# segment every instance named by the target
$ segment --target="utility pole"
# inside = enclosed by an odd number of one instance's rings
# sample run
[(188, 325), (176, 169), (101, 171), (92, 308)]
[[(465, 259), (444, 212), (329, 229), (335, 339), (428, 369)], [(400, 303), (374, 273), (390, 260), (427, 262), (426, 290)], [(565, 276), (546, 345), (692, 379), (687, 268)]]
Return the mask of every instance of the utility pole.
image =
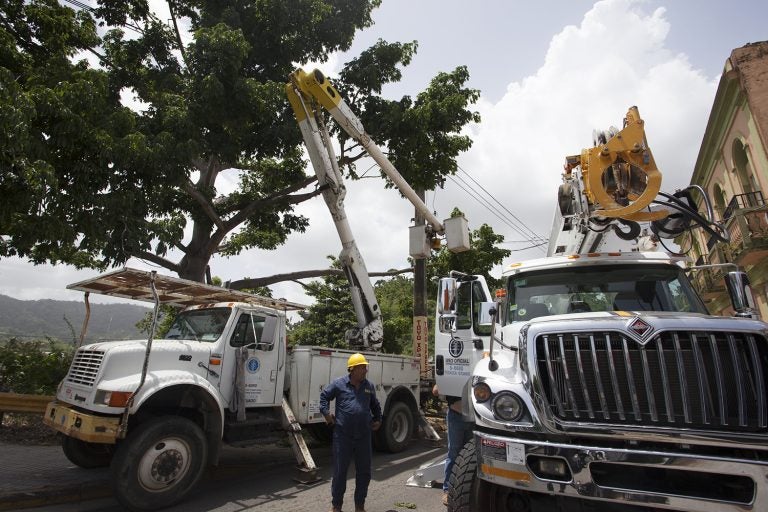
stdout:
[[(428, 360), (429, 356), (428, 351), (428, 335), (427, 312), (426, 289), (426, 258), (414, 259), (414, 285), (413, 308), (413, 354), (419, 358), (420, 362), (420, 371), (423, 377), (429, 370)], [(416, 207), (414, 220), (416, 226), (422, 226), (426, 224), (425, 216)], [(415, 192), (423, 203), (425, 199), (425, 194), (424, 190), (420, 189)]]

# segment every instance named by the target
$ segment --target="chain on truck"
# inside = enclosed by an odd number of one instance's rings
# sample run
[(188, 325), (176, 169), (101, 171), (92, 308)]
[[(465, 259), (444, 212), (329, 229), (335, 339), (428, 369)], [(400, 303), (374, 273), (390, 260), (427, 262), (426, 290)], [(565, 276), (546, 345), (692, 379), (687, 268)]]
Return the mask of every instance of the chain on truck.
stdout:
[[(344, 208), (345, 188), (324, 118), (326, 112), (369, 153), (395, 185), (426, 217), (430, 225), (411, 228), (411, 255), (422, 258), (429, 253), (431, 241), (443, 237), (451, 251), (467, 250), (470, 242), (465, 218), (438, 221), (371, 139), (339, 93), (318, 70), (308, 74), (299, 69), (291, 75), (286, 90), (325, 200), (343, 246), (339, 261), (346, 274), (358, 325), (344, 334), (351, 350), (316, 347), (286, 347), (286, 314), (303, 306), (238, 291), (236, 282), (227, 289), (125, 268), (68, 287), (88, 293), (96, 293), (155, 302), (151, 333), (147, 340), (94, 343), (80, 347), (43, 420), (63, 435), (63, 451), (69, 460), (82, 468), (110, 467), (113, 493), (120, 503), (131, 510), (156, 510), (179, 502), (193, 489), (208, 465), (217, 463), (222, 444), (243, 445), (266, 442), (286, 432), (299, 465), (300, 481), (314, 481), (317, 469), (302, 436), (302, 426), (321, 437), (330, 438), (319, 405), (320, 391), (333, 379), (346, 373), (349, 356), (362, 350), (369, 363), (368, 379), (374, 384), (383, 409), (383, 424), (373, 441), (381, 448), (395, 452), (405, 448), (419, 424), (429, 438), (440, 439), (419, 412), (420, 369), (417, 357), (378, 353), (383, 334), (380, 310), (364, 262), (356, 244)], [(162, 340), (153, 338), (160, 303), (186, 307), (176, 318)]]
[(709, 199), (697, 186), (669, 194), (660, 191), (661, 175), (652, 157), (638, 109), (631, 107), (621, 128), (595, 133), (594, 146), (566, 159), (547, 257), (506, 265), (500, 299), (494, 302), (483, 279), (459, 274), (441, 280), (436, 317), (436, 380), (444, 393), (464, 396), (465, 418), (475, 423), (473, 439), (463, 447), (452, 471), (449, 511), (513, 512), (545, 510), (593, 510), (768, 511), (768, 325), (758, 320), (746, 274), (735, 268), (725, 276), (736, 317), (711, 317), (686, 275), (697, 270), (675, 251), (643, 251), (692, 229), (704, 229), (719, 241), (728, 238), (721, 226), (714, 222)]

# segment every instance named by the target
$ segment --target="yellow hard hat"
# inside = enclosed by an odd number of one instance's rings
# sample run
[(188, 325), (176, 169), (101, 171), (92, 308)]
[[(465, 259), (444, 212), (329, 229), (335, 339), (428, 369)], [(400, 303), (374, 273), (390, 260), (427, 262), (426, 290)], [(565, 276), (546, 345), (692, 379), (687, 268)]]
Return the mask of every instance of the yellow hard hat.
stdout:
[(348, 362), (348, 369), (352, 368), (359, 365), (369, 365), (363, 354), (355, 353), (349, 357)]

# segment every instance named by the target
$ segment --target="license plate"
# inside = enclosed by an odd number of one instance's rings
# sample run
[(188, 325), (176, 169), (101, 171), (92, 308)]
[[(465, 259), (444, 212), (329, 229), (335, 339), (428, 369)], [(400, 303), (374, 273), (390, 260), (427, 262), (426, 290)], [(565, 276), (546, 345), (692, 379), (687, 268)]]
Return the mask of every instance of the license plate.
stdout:
[(525, 465), (525, 445), (521, 443), (507, 442), (506, 445), (506, 461), (509, 463), (519, 465)]

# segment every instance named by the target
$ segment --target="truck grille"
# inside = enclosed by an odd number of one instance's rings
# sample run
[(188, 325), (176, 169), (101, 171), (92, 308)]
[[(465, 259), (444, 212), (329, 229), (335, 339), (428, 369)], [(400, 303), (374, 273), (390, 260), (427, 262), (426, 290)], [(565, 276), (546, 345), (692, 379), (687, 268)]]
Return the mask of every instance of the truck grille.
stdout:
[(742, 432), (765, 432), (768, 427), (768, 406), (766, 398), (766, 373), (768, 369), (768, 347), (763, 336), (750, 333), (672, 331), (657, 333), (643, 345), (620, 332), (558, 333), (538, 335), (535, 342), (537, 367), (546, 400), (552, 414), (561, 421), (673, 427), (708, 430), (712, 429)]
[(93, 386), (101, 364), (104, 354), (102, 351), (88, 350), (79, 349), (75, 355), (66, 378), (67, 382), (89, 386)]

